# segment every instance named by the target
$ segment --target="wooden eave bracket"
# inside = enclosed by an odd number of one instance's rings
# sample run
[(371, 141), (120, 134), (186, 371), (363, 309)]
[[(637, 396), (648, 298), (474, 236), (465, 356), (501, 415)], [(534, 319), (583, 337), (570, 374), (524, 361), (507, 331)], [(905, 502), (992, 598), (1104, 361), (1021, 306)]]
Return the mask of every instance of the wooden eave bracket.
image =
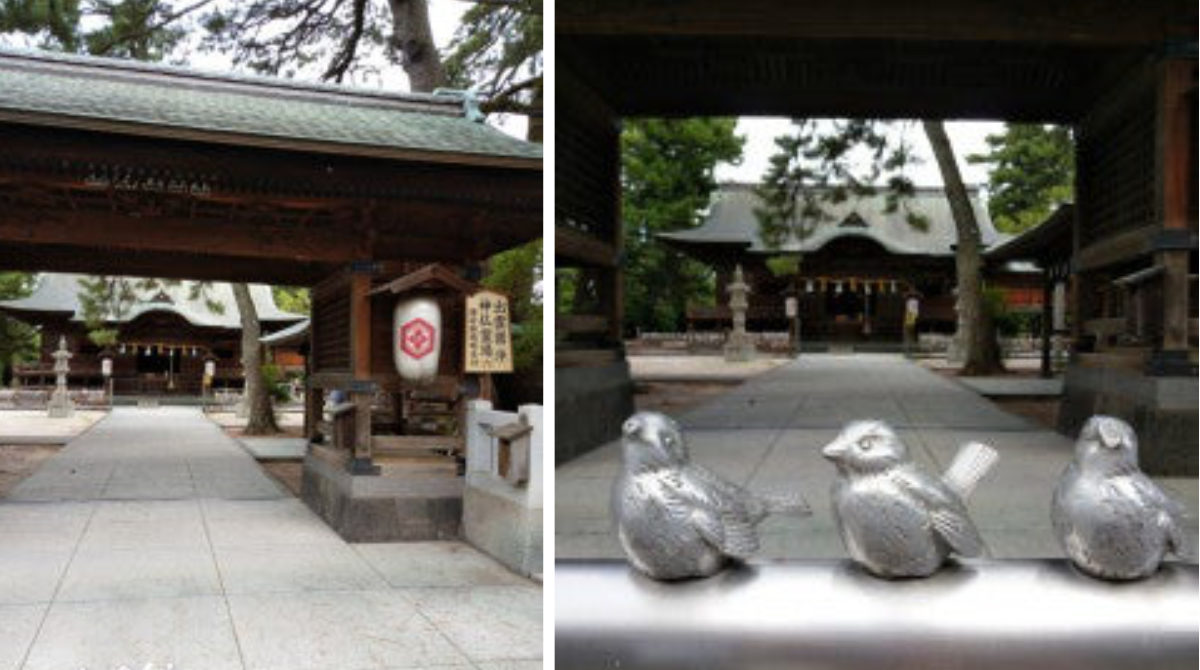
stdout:
[(403, 293), (430, 283), (440, 284), (463, 294), (470, 294), (479, 290), (478, 285), (460, 277), (458, 274), (441, 264), (430, 264), (369, 291), (368, 295), (374, 295), (386, 292), (394, 294)]

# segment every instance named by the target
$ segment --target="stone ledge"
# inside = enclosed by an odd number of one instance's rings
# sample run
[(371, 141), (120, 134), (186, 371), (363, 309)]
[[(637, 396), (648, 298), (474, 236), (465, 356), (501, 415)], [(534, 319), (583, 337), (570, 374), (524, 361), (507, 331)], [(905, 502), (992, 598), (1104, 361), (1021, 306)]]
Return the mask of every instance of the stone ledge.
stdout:
[(301, 491), (301, 500), (348, 542), (414, 541), (460, 539), (463, 508), (463, 481), (461, 477), (441, 477), (357, 476), (349, 474), (335, 456), (331, 457), (328, 449), (314, 447), (309, 450), (304, 462)]

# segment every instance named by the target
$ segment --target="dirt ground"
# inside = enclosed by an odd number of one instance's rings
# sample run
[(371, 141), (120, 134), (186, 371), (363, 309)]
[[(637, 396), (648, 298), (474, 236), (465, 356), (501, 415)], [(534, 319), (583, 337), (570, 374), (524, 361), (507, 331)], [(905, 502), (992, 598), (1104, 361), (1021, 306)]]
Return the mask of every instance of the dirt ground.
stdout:
[(301, 486), (303, 463), (301, 459), (291, 460), (259, 461), (259, 463), (267, 473), (287, 488), (294, 496), (299, 497)]
[(676, 415), (704, 403), (712, 397), (730, 391), (741, 383), (676, 381), (668, 382), (636, 382), (634, 399), (635, 407), (640, 411), (656, 411)]
[[(1020, 397), (1006, 398), (994, 398), (988, 398), (1004, 410), (1032, 421), (1051, 430), (1056, 430), (1059, 405), (1059, 398), (1024, 398)], [(1010, 365), (1002, 375), (1008, 377), (1037, 377), (1040, 373), (1039, 369), (1035, 368)], [(935, 373), (948, 378), (955, 378), (959, 377), (957, 370), (952, 368), (925, 366)]]
[(28, 476), (43, 462), (58, 452), (62, 445), (0, 445), (0, 498), (6, 497), (11, 489)]
[[(280, 432), (272, 435), (267, 435), (262, 437), (304, 437), (303, 426), (293, 426), (285, 425), (280, 427)], [(237, 426), (222, 426), (224, 432), (235, 439), (243, 436), (244, 428)]]
[(1028, 419), (1050, 430), (1056, 430), (1059, 405), (1059, 399), (1055, 398), (990, 398), (990, 400), (1003, 409), (1011, 413)]

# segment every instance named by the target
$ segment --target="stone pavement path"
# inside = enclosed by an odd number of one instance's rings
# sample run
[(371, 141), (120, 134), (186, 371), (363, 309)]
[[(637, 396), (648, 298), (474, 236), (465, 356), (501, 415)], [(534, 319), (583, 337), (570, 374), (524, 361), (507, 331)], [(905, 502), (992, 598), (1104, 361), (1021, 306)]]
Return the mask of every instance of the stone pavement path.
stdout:
[[(972, 515), (994, 557), (1049, 557), (1061, 555), (1050, 530), (1049, 507), (1053, 486), (1072, 454), (1072, 440), (1012, 415), (953, 380), (944, 378), (896, 356), (880, 355), (807, 355), (766, 373), (680, 416), (694, 461), (760, 492), (802, 492), (815, 509), (812, 518), (777, 517), (763, 523), (763, 558), (845, 558), (830, 510), (829, 489), (836, 471), (818, 452), (850, 420), (869, 418), (885, 419), (897, 430), (916, 460), (939, 473), (948, 465), (962, 442), (979, 439), (997, 448), (1001, 461), (968, 502)], [(608, 492), (620, 462), (619, 443), (611, 443), (556, 468), (556, 558), (601, 558), (622, 556), (608, 517)], [(1162, 481), (1190, 509), (1194, 525), (1197, 505), (1196, 478)]]
[(440, 668), (539, 668), (541, 651), (541, 589), (460, 542), (348, 545), (296, 499), (286, 496), (238, 446), (194, 408), (135, 409), (121, 409), (76, 440), (0, 505), (0, 668), (31, 670), (153, 670)]

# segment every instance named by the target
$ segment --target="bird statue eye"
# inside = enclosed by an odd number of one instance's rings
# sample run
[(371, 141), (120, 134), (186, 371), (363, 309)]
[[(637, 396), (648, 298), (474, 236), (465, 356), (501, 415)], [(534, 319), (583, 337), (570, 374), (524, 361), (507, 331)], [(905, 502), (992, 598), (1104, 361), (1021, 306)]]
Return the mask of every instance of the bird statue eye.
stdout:
[(873, 447), (875, 438), (872, 436), (866, 436), (861, 438), (858, 442), (858, 446), (860, 450), (865, 451), (869, 451)]

